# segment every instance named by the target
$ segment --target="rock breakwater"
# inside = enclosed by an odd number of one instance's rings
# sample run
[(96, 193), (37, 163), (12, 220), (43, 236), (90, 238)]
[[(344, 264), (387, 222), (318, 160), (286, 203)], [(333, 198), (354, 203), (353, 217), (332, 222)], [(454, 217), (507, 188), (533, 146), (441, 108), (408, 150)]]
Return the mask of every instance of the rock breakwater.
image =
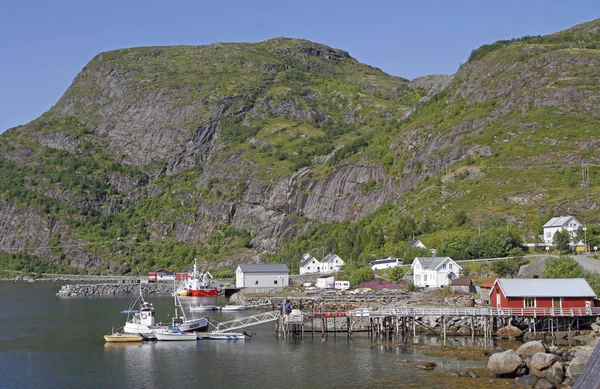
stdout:
[[(140, 283), (91, 283), (89, 284), (70, 284), (62, 286), (57, 295), (63, 297), (76, 297), (99, 296), (112, 296), (136, 294), (140, 292)], [(173, 293), (173, 285), (170, 283), (141, 283), (141, 291), (143, 295), (154, 294), (168, 295)]]

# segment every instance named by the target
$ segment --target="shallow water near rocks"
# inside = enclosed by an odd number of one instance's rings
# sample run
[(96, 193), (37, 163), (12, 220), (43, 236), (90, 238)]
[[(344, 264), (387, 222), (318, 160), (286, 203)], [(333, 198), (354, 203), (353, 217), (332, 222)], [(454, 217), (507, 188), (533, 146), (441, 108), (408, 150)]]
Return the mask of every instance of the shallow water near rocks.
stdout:
[[(500, 380), (485, 376), (487, 359), (468, 357), (466, 350), (475, 354), (494, 347), (493, 341), (480, 338), (447, 337), (445, 349), (440, 337), (421, 336), (409, 341), (399, 339), (377, 340), (358, 333), (350, 341), (345, 334), (329, 335), (324, 342), (319, 336), (305, 333), (304, 339), (284, 340), (276, 338), (273, 323), (246, 328), (255, 336), (244, 342), (195, 341), (191, 342), (145, 342), (141, 344), (105, 344), (103, 335), (124, 324), (125, 316), (119, 312), (127, 307), (131, 297), (83, 298), (60, 298), (55, 295), (62, 285), (57, 283), (0, 283), (0, 372), (2, 388), (59, 388), (82, 387), (90, 388), (125, 387), (131, 388), (172, 387), (224, 388), (241, 387), (247, 389), (271, 387), (318, 388), (475, 388), (500, 387)], [(174, 312), (172, 297), (166, 296), (149, 296), (148, 300), (155, 304), (158, 320), (169, 321)], [(262, 311), (230, 312), (217, 312), (206, 313), (213, 323), (254, 314)], [(224, 305), (229, 301), (224, 298), (183, 298), (183, 305), (198, 303)], [(473, 368), (482, 378), (451, 377), (450, 372)], [(414, 366), (431, 360), (438, 365), (434, 370), (426, 371)]]

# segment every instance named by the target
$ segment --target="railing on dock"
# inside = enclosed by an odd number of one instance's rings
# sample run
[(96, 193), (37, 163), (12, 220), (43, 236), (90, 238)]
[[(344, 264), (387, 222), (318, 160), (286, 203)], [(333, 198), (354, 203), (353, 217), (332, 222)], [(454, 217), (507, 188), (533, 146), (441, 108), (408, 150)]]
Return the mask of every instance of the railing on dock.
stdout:
[(280, 311), (271, 311), (264, 313), (241, 318), (219, 323), (215, 328), (215, 331), (219, 332), (223, 332), (230, 331), (256, 325), (276, 321), (280, 316)]
[(518, 308), (451, 308), (429, 307), (398, 307), (400, 308), (389, 309), (373, 310), (369, 312), (371, 316), (384, 316), (388, 315), (401, 316), (476, 316), (499, 317), (542, 317), (546, 316), (563, 317), (588, 316), (600, 316), (600, 308)]

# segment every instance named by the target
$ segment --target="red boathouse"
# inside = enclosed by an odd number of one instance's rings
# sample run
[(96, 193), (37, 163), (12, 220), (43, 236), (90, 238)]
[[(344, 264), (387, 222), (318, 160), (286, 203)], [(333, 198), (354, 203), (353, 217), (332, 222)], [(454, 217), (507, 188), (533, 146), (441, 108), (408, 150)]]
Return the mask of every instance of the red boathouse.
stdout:
[(586, 280), (582, 278), (546, 279), (537, 279), (497, 279), (492, 286), (490, 293), (490, 302), (492, 307), (497, 308), (546, 308), (561, 309), (578, 308), (591, 309), (594, 305), (596, 295)]

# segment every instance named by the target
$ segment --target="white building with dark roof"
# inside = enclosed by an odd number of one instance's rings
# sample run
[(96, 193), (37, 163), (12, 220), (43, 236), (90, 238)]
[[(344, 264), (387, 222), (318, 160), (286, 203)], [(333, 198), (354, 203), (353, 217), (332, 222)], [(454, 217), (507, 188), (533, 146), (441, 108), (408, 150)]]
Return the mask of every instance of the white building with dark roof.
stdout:
[(431, 257), (416, 257), (411, 266), (411, 269), (413, 273), (413, 282), (416, 287), (440, 287), (450, 285), (451, 281), (459, 277), (462, 267), (461, 267), (449, 257), (436, 257), (434, 253)]
[(322, 269), (321, 273), (330, 273), (339, 271), (344, 264), (344, 262), (339, 256), (335, 254), (330, 253), (321, 261)]
[(300, 275), (309, 274), (316, 274), (321, 273), (322, 267), (321, 262), (314, 257), (308, 253), (305, 253), (302, 258), (300, 264), (299, 273)]
[(289, 268), (284, 264), (239, 264), (236, 270), (236, 287), (285, 287), (289, 285)]
[(419, 240), (417, 239), (409, 241), (406, 245), (405, 248), (421, 248), (426, 249), (426, 246)]
[(579, 228), (583, 226), (580, 222), (577, 221), (574, 217), (570, 216), (553, 217), (543, 226), (544, 236), (544, 242), (549, 244), (553, 243), (553, 239), (556, 232), (563, 230), (568, 231), (571, 237), (575, 238), (576, 235)]

